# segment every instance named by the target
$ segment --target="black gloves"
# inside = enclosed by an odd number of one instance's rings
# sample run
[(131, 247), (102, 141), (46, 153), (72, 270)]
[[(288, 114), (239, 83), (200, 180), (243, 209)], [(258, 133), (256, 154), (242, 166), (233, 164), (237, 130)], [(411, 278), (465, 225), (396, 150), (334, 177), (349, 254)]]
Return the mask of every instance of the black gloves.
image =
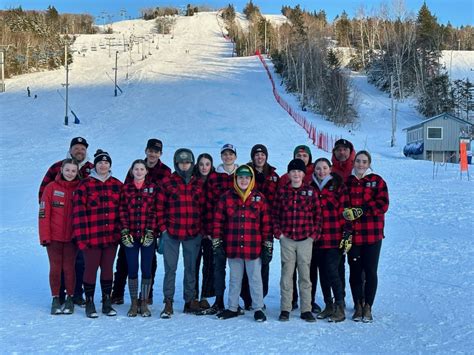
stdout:
[(264, 241), (262, 244), (261, 258), (262, 264), (263, 265), (267, 265), (271, 262), (273, 253), (273, 242), (271, 241)]

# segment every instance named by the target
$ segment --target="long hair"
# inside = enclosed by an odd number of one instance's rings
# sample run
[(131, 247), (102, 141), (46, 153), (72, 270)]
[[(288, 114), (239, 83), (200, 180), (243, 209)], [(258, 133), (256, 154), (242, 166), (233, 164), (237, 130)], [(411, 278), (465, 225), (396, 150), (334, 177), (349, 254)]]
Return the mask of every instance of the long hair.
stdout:
[(201, 178), (203, 178), (203, 177), (199, 170), (199, 163), (201, 159), (205, 158), (211, 161), (211, 168), (209, 174), (215, 171), (215, 169), (213, 163), (213, 159), (211, 155), (207, 153), (203, 153), (199, 155), (196, 161), (196, 163), (193, 169), (193, 176)]
[(134, 177), (132, 172), (135, 165), (138, 164), (143, 164), (148, 172), (148, 168), (146, 163), (144, 159), (137, 159), (133, 161), (130, 168), (129, 169), (127, 174), (132, 178)]

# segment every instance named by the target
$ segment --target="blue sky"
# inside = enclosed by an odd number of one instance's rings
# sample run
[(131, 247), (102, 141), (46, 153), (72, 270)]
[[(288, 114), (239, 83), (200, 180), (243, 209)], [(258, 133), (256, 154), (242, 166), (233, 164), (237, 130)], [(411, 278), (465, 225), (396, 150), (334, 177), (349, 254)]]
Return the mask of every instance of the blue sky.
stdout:
[[(148, 7), (160, 7), (168, 5), (185, 7), (187, 3), (198, 4), (205, 4), (217, 8), (225, 6), (229, 3), (233, 4), (239, 12), (249, 0), (199, 0), (192, 2), (188, 0), (169, 0), (165, 1), (139, 0), (111, 0), (107, 1), (93, 0), (26, 0), (22, 1), (8, 0), (0, 0), (0, 9), (6, 9), (21, 5), (23, 9), (46, 9), (50, 4), (55, 6), (59, 12), (88, 13), (97, 17), (104, 12), (113, 16), (115, 21), (120, 19), (120, 10), (125, 9), (128, 16), (137, 17), (140, 9)], [(294, 6), (300, 4), (302, 8), (311, 11), (324, 9), (330, 21), (344, 10), (352, 17), (363, 3), (367, 13), (371, 13), (371, 9), (379, 9), (382, 4), (392, 5), (392, 1), (369, 0), (302, 0), (298, 1), (288, 0), (253, 0), (254, 4), (260, 7), (262, 13), (269, 14), (279, 14), (282, 5)], [(428, 6), (441, 24), (450, 21), (453, 26), (474, 25), (474, 0), (425, 0)], [(423, 0), (404, 0), (406, 9), (416, 14), (423, 3)]]

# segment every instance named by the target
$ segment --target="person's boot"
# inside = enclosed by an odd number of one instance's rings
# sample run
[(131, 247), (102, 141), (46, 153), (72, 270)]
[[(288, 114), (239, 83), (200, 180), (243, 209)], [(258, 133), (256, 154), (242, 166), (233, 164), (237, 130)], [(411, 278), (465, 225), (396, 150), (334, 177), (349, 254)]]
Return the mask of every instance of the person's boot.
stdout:
[(225, 307), (224, 306), (224, 300), (223, 296), (216, 296), (214, 304), (209, 308), (196, 313), (198, 315), (214, 315), (219, 313), (223, 311)]
[(202, 310), (206, 310), (210, 308), (211, 307), (208, 301), (206, 300), (208, 299), (202, 298), (200, 302), (199, 300), (199, 306)]
[(217, 314), (216, 317), (219, 319), (225, 320), (228, 319), (238, 317), (238, 313), (236, 310), (235, 312), (230, 310), (231, 309), (225, 309)]
[(124, 304), (124, 296), (122, 295), (112, 294), (111, 299), (112, 304), (119, 305)]
[(370, 305), (367, 303), (366, 302), (363, 308), (362, 322), (367, 323), (372, 323), (373, 321), (373, 319), (371, 309), (371, 305)]
[(340, 322), (345, 320), (345, 312), (344, 303), (342, 302), (337, 304), (336, 303), (333, 314), (329, 317), (329, 322)]
[(308, 311), (309, 312), (305, 312), (301, 313), (300, 317), (301, 319), (306, 321), (307, 322), (315, 322), (316, 320), (313, 315), (312, 312)]
[(63, 313), (59, 297), (57, 296), (55, 297), (53, 297), (52, 301), (51, 310), (51, 314), (54, 315), (58, 315)]
[(140, 301), (140, 313), (141, 313), (143, 317), (149, 317), (151, 316), (151, 312), (147, 305), (151, 304), (149, 300), (149, 296), (151, 292), (151, 288), (152, 280), (150, 279), (142, 279), (141, 284)]
[(136, 298), (132, 298), (131, 301), (131, 305), (129, 311), (127, 312), (127, 316), (130, 317), (136, 317), (138, 313), (138, 299)]
[(85, 306), (85, 300), (82, 295), (81, 293), (80, 295), (74, 296), (73, 299), (74, 304), (80, 306), (78, 307), (84, 308)]
[(65, 301), (63, 312), (65, 314), (73, 314), (74, 312), (74, 301), (72, 296), (67, 296), (66, 300)]
[(193, 301), (187, 302), (185, 303), (184, 308), (184, 313), (189, 313), (194, 314), (198, 313), (202, 311), (197, 300), (191, 300)]
[(108, 316), (116, 316), (117, 314), (116, 310), (113, 308), (112, 307), (111, 298), (109, 294), (105, 294), (102, 298), (102, 313), (107, 315)]
[(173, 309), (173, 301), (169, 299), (165, 299), (164, 304), (165, 302), (165, 306), (160, 315), (160, 318), (167, 319), (171, 318), (174, 312)]
[(86, 305), (85, 309), (86, 315), (88, 318), (97, 318), (98, 316), (92, 296), (86, 296)]
[(334, 311), (334, 304), (332, 301), (332, 300), (327, 303), (326, 304), (325, 309), (317, 315), (317, 319), (325, 319), (333, 315)]
[(262, 310), (258, 310), (254, 313), (254, 317), (255, 321), (260, 322), (264, 322), (268, 319)]
[(360, 301), (357, 301), (355, 304), (355, 310), (353, 316), (352, 315), (352, 320), (358, 322), (362, 320), (363, 314), (363, 310), (362, 305)]
[(311, 311), (312, 313), (319, 314), (321, 311), (321, 307), (315, 302), (312, 303), (312, 307)]

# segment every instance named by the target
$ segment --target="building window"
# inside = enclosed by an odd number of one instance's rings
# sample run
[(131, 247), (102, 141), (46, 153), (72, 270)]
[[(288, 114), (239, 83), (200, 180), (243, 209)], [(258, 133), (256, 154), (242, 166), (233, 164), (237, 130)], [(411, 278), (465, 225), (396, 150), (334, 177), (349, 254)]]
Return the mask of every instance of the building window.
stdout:
[(427, 138), (430, 139), (442, 139), (442, 127), (427, 127)]

